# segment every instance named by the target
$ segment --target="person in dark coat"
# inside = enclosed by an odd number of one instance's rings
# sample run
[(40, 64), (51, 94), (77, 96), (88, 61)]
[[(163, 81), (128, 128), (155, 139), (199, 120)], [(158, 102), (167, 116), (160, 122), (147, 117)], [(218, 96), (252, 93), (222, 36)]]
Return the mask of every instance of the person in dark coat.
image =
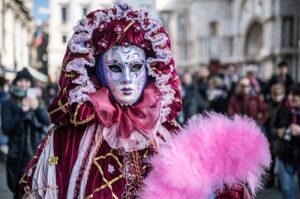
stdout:
[(209, 80), (209, 88), (207, 91), (207, 97), (209, 104), (209, 109), (214, 111), (218, 113), (222, 113), (224, 114), (227, 112), (228, 96), (227, 92), (223, 88), (223, 81), (221, 77), (217, 76), (211, 76)]
[(232, 64), (229, 64), (225, 69), (224, 74), (221, 76), (223, 80), (225, 90), (228, 94), (228, 97), (231, 97), (234, 93), (235, 88), (237, 83), (239, 79), (239, 74), (237, 70), (237, 66)]
[(14, 194), (14, 198), (19, 198), (18, 189), (19, 180), (20, 180), (29, 162), (34, 155), (37, 148), (44, 136), (50, 123), (50, 121), (46, 109), (39, 107), (38, 99), (34, 97), (32, 89), (30, 95), (29, 90), (32, 85), (33, 87), (33, 78), (27, 69), (23, 69), (22, 71), (18, 72), (12, 86), (9, 99), (3, 101), (2, 106), (1, 118), (2, 120), (2, 129), (5, 134), (9, 136), (9, 150), (7, 158), (7, 182), (10, 189)]
[(270, 144), (271, 150), (272, 160), (272, 164), (270, 169), (268, 173), (268, 179), (266, 185), (267, 188), (273, 187), (275, 183), (274, 165), (275, 161), (274, 143), (274, 139), (275, 141), (277, 137), (276, 121), (276, 117), (278, 113), (278, 112), (282, 105), (285, 97), (285, 89), (283, 84), (277, 83), (278, 84), (274, 84), (271, 88), (271, 99), (268, 103), (269, 116), (267, 121), (266, 123), (267, 137)]
[(199, 91), (197, 92), (201, 95), (202, 99), (207, 100), (207, 95), (208, 83), (209, 75), (210, 75), (209, 71), (207, 67), (200, 67), (196, 73), (196, 83), (195, 88)]
[(274, 132), (273, 136), (277, 138), (274, 144), (274, 149), (275, 153), (278, 158), (278, 171), (281, 187), (283, 198), (288, 199), (296, 199), (296, 195), (295, 182), (294, 178), (296, 173), (298, 174), (298, 180), (300, 183), (300, 83), (296, 83), (289, 88), (288, 95), (287, 99), (283, 105), (282, 105), (277, 114), (276, 125), (277, 131)]
[(283, 84), (287, 92), (287, 90), (294, 82), (292, 78), (288, 73), (288, 65), (285, 61), (281, 62), (277, 65), (277, 73), (273, 75), (272, 76), (269, 82), (267, 90), (270, 94), (270, 90), (272, 86), (273, 85), (277, 83)]
[(185, 72), (182, 79), (182, 87), (183, 107), (183, 111), (182, 109), (183, 117), (183, 121), (180, 123), (184, 123), (190, 118), (196, 114), (200, 113), (207, 109), (209, 105), (207, 101), (198, 93), (196, 88), (192, 81), (192, 76), (190, 72)]
[[(6, 80), (4, 76), (2, 75), (0, 75), (0, 112), (1, 114), (1, 105), (3, 101), (7, 99), (8, 95), (7, 91), (5, 89), (6, 84)], [(2, 146), (6, 145), (8, 141), (8, 140), (7, 136), (3, 134), (1, 121), (0, 122), (0, 153), (5, 153), (5, 150), (2, 150)], [(0, 119), (1, 119), (1, 115), (0, 114)]]

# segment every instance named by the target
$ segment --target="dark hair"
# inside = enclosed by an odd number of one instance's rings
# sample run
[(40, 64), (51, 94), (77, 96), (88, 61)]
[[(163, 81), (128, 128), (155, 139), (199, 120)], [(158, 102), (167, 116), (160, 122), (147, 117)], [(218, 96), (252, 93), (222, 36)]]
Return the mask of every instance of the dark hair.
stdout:
[(297, 83), (293, 84), (293, 85), (289, 87), (288, 91), (290, 91), (287, 93), (295, 95), (300, 95), (300, 83)]
[(281, 68), (284, 67), (288, 67), (288, 63), (284, 61), (280, 62), (277, 64), (277, 67)]
[(6, 80), (4, 76), (0, 76), (0, 88), (3, 88), (5, 86), (6, 82)]
[(13, 85), (16, 85), (16, 82), (21, 79), (26, 79), (30, 81), (31, 82), (31, 86), (33, 86), (34, 82), (33, 78), (29, 71), (27, 70), (29, 69), (23, 68), (21, 71), (17, 72), (15, 79), (13, 81)]

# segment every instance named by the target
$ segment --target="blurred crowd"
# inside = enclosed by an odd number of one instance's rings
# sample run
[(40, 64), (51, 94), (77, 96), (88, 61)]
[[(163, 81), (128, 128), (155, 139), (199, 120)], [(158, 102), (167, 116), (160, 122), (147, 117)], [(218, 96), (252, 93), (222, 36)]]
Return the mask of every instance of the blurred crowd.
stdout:
[(181, 85), (183, 101), (183, 110), (178, 119), (178, 123), (185, 124), (189, 118), (196, 114), (208, 111), (213, 111), (231, 116), (235, 114), (245, 115), (255, 120), (260, 126), (262, 131), (268, 139), (271, 147), (273, 163), (272, 167), (269, 171), (269, 176), (265, 182), (267, 187), (272, 187), (276, 184), (281, 190), (284, 199), (297, 199), (297, 187), (295, 179), (296, 175), (299, 183), (300, 181), (300, 83), (295, 82), (289, 74), (287, 62), (280, 62), (276, 67), (276, 71), (269, 80), (260, 79), (254, 70), (250, 70), (244, 75), (240, 75), (238, 66), (234, 65), (223, 66), (218, 64), (213, 64), (207, 67), (201, 67), (192, 72), (188, 70), (184, 71), (181, 75)]
[(58, 88), (56, 83), (47, 83), (35, 81), (29, 71), (25, 68), (17, 73), (15, 79), (11, 82), (6, 80), (4, 76), (0, 76), (0, 100), (1, 104), (0, 109), (1, 124), (0, 141), (0, 152), (6, 155), (6, 168), (7, 184), (9, 188), (14, 194), (14, 198), (18, 198), (18, 184), (29, 162), (33, 157), (40, 143), (47, 133), (50, 121), (46, 107), (49, 105), (58, 92)]
[[(253, 70), (249, 70), (244, 76), (240, 75), (238, 66), (234, 65), (223, 66), (214, 64), (207, 67), (200, 67), (195, 71), (186, 70), (181, 75), (181, 88), (183, 100), (183, 110), (177, 119), (183, 126), (193, 115), (209, 111), (213, 111), (231, 116), (235, 114), (247, 115), (257, 121), (270, 143), (273, 161), (272, 167), (269, 171), (269, 176), (266, 180), (266, 187), (278, 186), (281, 190), (284, 199), (296, 199), (297, 187), (295, 177), (300, 181), (300, 83), (295, 82), (288, 73), (288, 65), (284, 62), (277, 64), (275, 74), (268, 80), (261, 80)], [(29, 161), (34, 155), (39, 144), (46, 135), (50, 122), (46, 108), (58, 93), (58, 84), (50, 79), (48, 83), (36, 81), (25, 67), (16, 74), (15, 79), (10, 82), (0, 75), (0, 147), (1, 151), (7, 154), (7, 182), (11, 191), (16, 194), (19, 180)], [(8, 145), (7, 152), (2, 147)]]

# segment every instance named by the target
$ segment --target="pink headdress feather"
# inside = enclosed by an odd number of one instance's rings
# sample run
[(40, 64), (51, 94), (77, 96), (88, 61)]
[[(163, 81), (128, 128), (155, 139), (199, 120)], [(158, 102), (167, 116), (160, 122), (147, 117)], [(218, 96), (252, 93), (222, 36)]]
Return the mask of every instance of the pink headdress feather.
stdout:
[(213, 192), (224, 189), (224, 185), (230, 186), (234, 184), (241, 183), (246, 183), (253, 194), (261, 187), (261, 178), (266, 168), (270, 166), (271, 160), (268, 142), (254, 121), (246, 117), (236, 116), (230, 119), (223, 115), (215, 113), (208, 113), (210, 114), (197, 116), (185, 127), (179, 135), (175, 137), (173, 142), (161, 148), (158, 155), (152, 158), (151, 162), (153, 166), (153, 170), (145, 180), (140, 196), (143, 199), (157, 198), (162, 199), (188, 199), (207, 199)]

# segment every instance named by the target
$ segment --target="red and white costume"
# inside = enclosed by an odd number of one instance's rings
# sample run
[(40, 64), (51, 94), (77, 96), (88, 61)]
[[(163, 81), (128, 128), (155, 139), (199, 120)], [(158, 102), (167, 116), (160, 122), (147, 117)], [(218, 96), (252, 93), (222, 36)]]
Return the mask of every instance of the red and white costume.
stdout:
[[(101, 199), (136, 198), (143, 185), (144, 178), (150, 171), (149, 158), (165, 144), (172, 140), (172, 134), (180, 129), (174, 119), (181, 110), (181, 98), (179, 90), (179, 80), (171, 54), (169, 37), (160, 21), (148, 18), (148, 13), (143, 10), (134, 10), (126, 4), (119, 1), (115, 3), (115, 8), (91, 12), (85, 19), (79, 21), (78, 25), (74, 29), (75, 33), (70, 40), (64, 59), (59, 83), (60, 89), (59, 94), (48, 108), (53, 126), (37, 151), (20, 182), (20, 191), (23, 198), (30, 197), (56, 199), (92, 198)], [(96, 74), (97, 57), (116, 45), (125, 46), (134, 45), (144, 50), (147, 56), (146, 61), (148, 76), (148, 82), (138, 103), (131, 106), (122, 106), (114, 100), (109, 89), (101, 84)], [(230, 194), (240, 195), (240, 190), (238, 186), (234, 191), (225, 192), (224, 199)], [(149, 192), (142, 192), (149, 199)], [(147, 183), (150, 192), (152, 187)], [(169, 161), (179, 161), (175, 158)], [(186, 196), (177, 196), (181, 199)]]
[[(43, 198), (63, 199), (84, 198), (132, 198), (141, 187), (142, 181), (149, 169), (148, 159), (161, 144), (170, 140), (172, 131), (179, 128), (174, 120), (181, 108), (181, 98), (179, 90), (179, 81), (171, 55), (169, 38), (161, 22), (157, 20), (148, 18), (148, 13), (143, 10), (138, 11), (131, 8), (126, 4), (118, 2), (113, 9), (93, 11), (74, 28), (75, 32), (68, 44), (59, 81), (60, 91), (58, 96), (48, 108), (53, 126), (50, 130), (47, 137), (40, 146), (35, 156), (29, 165), (20, 183), (20, 190), (22, 194), (38, 194)], [(147, 55), (146, 64), (149, 76), (150, 76), (142, 97), (139, 103), (130, 107), (123, 107), (113, 100), (108, 89), (102, 86), (96, 76), (95, 65), (97, 55), (103, 53), (115, 45), (128, 45), (131, 44), (143, 48)]]

